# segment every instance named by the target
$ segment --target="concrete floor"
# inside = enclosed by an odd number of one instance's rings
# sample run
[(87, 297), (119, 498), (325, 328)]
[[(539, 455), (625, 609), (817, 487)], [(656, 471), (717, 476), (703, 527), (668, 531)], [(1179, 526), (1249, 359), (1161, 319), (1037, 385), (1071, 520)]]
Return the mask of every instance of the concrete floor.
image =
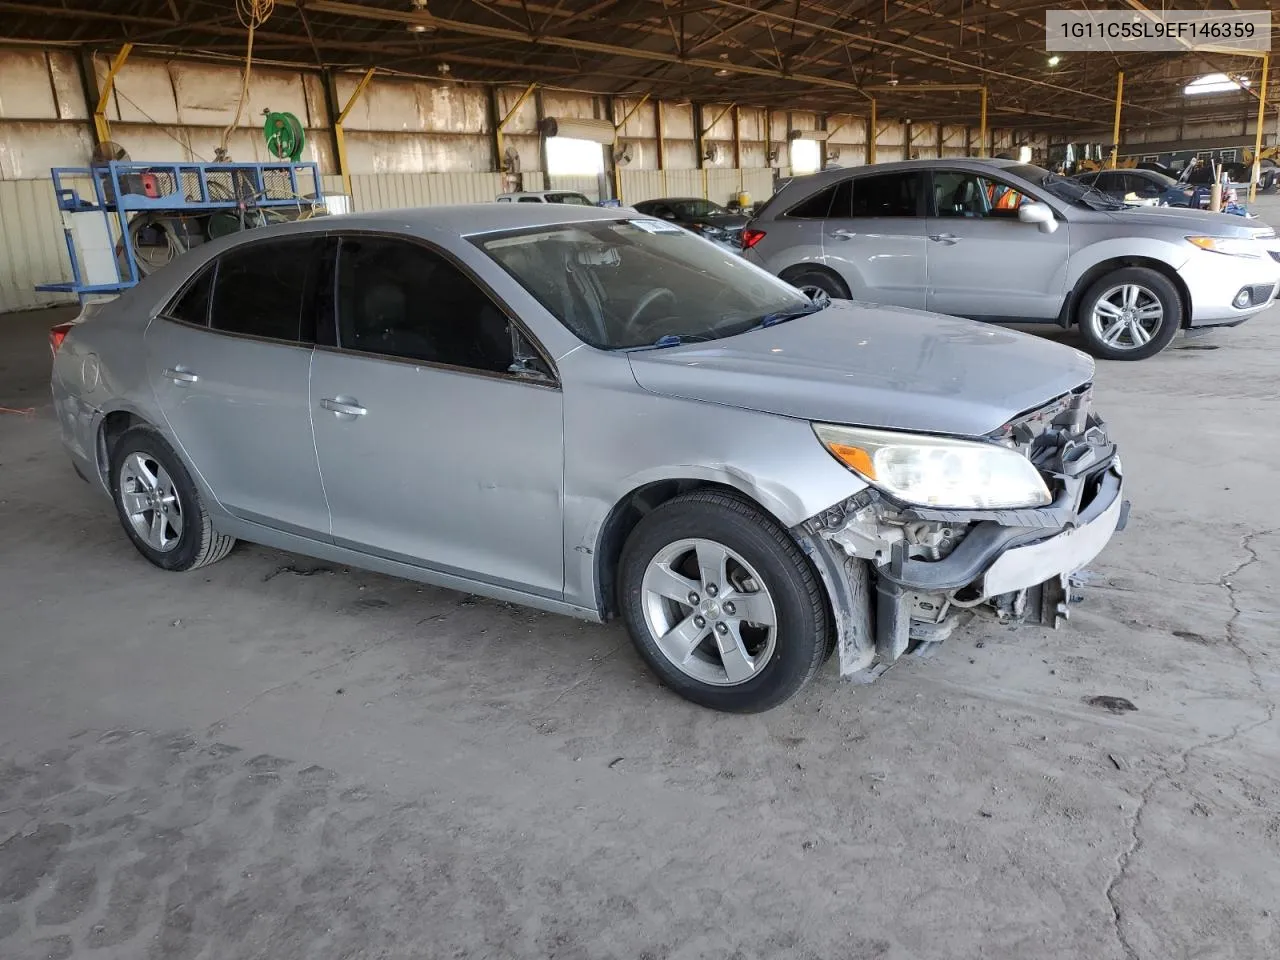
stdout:
[[(0, 317), (0, 537), (0, 956), (143, 958), (448, 958), (999, 958), (1152, 960), (1280, 957), (1280, 739), (1277, 734), (1280, 549), (1280, 310), (1239, 328), (1184, 342), (1144, 364), (1100, 364), (1096, 401), (1123, 447), (1134, 510), (1129, 528), (1091, 570), (1093, 583), (1066, 630), (979, 627), (957, 634), (933, 660), (908, 660), (869, 687), (840, 684), (832, 664), (796, 701), (761, 717), (720, 716), (677, 701), (645, 672), (619, 626), (599, 627), (243, 545), (222, 563), (192, 575), (164, 574), (143, 562), (121, 532), (109, 504), (75, 477), (60, 450), (48, 399), (45, 331), (57, 314)], [(1117, 715), (1085, 701), (1098, 695), (1128, 698), (1138, 709)]]

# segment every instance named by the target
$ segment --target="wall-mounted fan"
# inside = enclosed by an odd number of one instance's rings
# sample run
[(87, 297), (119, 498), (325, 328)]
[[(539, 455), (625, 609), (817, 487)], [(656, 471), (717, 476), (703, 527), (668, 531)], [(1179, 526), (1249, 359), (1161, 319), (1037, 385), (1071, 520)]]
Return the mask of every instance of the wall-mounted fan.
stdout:
[(114, 141), (107, 140), (96, 145), (93, 151), (91, 163), (98, 164), (113, 162), (124, 162), (129, 160), (130, 156), (123, 146)]
[(632, 162), (633, 158), (633, 144), (626, 142), (620, 142), (614, 149), (614, 161), (617, 166), (625, 166)]
[(502, 163), (502, 169), (504, 173), (513, 174), (519, 174), (521, 169), (521, 162), (519, 152), (512, 146), (507, 146), (504, 151)]
[(712, 163), (717, 163), (720, 158), (720, 148), (718, 144), (712, 143), (706, 147), (703, 159), (707, 162)]

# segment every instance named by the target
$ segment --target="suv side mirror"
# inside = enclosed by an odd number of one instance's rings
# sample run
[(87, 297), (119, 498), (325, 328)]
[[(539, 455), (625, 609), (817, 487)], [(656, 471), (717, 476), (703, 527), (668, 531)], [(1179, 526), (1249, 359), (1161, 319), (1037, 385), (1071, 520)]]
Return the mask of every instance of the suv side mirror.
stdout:
[(1018, 220), (1023, 223), (1036, 224), (1042, 233), (1050, 234), (1056, 231), (1058, 226), (1053, 210), (1045, 203), (1032, 201), (1021, 204), (1018, 209)]

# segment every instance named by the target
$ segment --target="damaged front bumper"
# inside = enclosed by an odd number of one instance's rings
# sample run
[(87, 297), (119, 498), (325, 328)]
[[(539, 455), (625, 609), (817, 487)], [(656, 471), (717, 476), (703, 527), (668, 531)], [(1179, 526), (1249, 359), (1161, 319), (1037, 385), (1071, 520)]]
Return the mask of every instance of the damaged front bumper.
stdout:
[(912, 647), (940, 642), (975, 611), (991, 614), (1004, 622), (1036, 622), (1056, 628), (1074, 598), (1072, 576), (1093, 560), (1128, 519), (1121, 463), (1100, 419), (1088, 412), (1089, 390), (1085, 388), (1007, 426), (991, 439), (1027, 453), (1056, 494), (1053, 504), (1042, 508), (1002, 510), (938, 510), (897, 503), (871, 487), (805, 523), (794, 533), (826, 584), (835, 616), (842, 677), (874, 678)]

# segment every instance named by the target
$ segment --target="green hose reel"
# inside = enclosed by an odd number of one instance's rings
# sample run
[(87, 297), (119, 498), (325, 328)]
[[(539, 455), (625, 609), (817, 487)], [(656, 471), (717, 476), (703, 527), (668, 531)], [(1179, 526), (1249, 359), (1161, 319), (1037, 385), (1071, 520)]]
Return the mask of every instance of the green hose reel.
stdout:
[(294, 114), (287, 112), (275, 112), (264, 110), (265, 119), (263, 131), (269, 153), (280, 159), (298, 162), (305, 145), (305, 134), (302, 124)]

